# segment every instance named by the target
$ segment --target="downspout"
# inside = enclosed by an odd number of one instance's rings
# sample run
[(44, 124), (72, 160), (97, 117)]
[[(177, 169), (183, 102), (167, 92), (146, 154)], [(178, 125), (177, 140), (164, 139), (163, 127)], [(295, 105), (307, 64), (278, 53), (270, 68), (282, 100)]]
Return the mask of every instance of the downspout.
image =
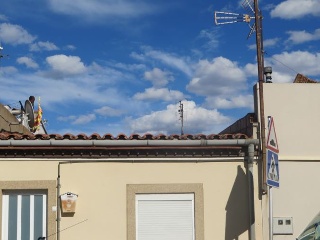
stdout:
[(253, 172), (254, 152), (254, 144), (249, 144), (248, 147), (248, 155), (247, 168), (248, 188), (248, 194), (249, 214), (249, 240), (255, 240), (255, 217), (254, 198), (254, 187)]
[(58, 169), (57, 186), (57, 194), (56, 198), (57, 202), (57, 212), (56, 216), (57, 226), (56, 233), (57, 231), (57, 240), (60, 240), (60, 219), (61, 221), (60, 212), (60, 187), (61, 189), (60, 180), (60, 161), (58, 164)]

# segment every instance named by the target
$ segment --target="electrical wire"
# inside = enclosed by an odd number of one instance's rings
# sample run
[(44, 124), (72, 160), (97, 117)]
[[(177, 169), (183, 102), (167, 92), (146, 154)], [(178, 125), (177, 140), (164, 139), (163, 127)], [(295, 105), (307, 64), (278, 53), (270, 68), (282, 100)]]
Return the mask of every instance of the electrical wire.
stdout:
[(285, 64), (279, 60), (275, 58), (274, 57), (269, 55), (265, 50), (264, 53), (274, 60), (278, 62), (284, 66), (297, 74), (299, 74), (299, 72), (298, 72), (292, 68)]
[[(60, 232), (64, 231), (75, 226), (80, 224), (88, 220), (89, 219), (86, 219), (73, 225), (67, 227), (59, 231)], [(57, 234), (57, 232), (56, 232), (52, 234), (48, 236), (47, 237), (47, 238), (51, 237)]]

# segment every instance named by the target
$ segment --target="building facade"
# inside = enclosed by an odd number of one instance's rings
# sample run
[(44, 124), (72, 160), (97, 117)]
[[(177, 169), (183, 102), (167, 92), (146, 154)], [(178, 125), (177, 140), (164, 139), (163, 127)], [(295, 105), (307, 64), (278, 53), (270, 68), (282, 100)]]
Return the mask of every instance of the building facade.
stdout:
[[(280, 184), (279, 188), (273, 188), (272, 192), (273, 224), (274, 239), (296, 239), (303, 231), (320, 210), (318, 204), (319, 192), (317, 188), (319, 180), (320, 162), (320, 153), (318, 133), (320, 132), (320, 110), (319, 106), (320, 94), (320, 85), (309, 81), (308, 82), (299, 80), (295, 83), (283, 84), (269, 83), (265, 83), (263, 87), (264, 97), (264, 108), (266, 123), (268, 127), (267, 116), (273, 116), (279, 148), (279, 180)], [(269, 210), (269, 194), (265, 194), (262, 201), (262, 208), (264, 225), (268, 227)], [(268, 239), (270, 234), (267, 227), (264, 231), (264, 239)], [(288, 225), (281, 220), (289, 219)], [(257, 85), (254, 92), (258, 93), (258, 87)], [(258, 107), (255, 112), (259, 112)]]
[(165, 136), (161, 135), (155, 136), (148, 134), (143, 136), (133, 135), (129, 137), (122, 135), (115, 137), (107, 134), (103, 136), (96, 134), (89, 136), (83, 134), (77, 135), (37, 134), (3, 131), (0, 134), (0, 215), (1, 239), (121, 239), (126, 240), (159, 239), (192, 240), (215, 239), (262, 239), (262, 214), (258, 207), (261, 203), (258, 182), (257, 146), (260, 141), (253, 135), (237, 134)]

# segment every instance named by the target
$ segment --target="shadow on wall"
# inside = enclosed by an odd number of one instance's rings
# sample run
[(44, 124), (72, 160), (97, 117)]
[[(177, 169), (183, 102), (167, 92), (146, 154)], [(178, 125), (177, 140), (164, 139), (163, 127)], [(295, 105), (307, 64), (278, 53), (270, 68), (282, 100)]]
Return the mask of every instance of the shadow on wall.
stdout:
[(248, 196), (247, 181), (247, 177), (245, 173), (239, 164), (237, 170), (237, 175), (230, 194), (226, 207), (226, 221), (225, 236), (225, 240), (235, 240), (239, 239), (239, 236), (248, 230), (249, 222), (249, 215)]

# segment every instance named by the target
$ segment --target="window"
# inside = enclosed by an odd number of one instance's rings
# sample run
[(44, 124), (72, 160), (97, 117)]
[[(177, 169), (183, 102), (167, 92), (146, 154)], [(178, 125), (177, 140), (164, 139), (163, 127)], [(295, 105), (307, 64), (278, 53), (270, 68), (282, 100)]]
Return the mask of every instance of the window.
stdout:
[(128, 224), (127, 235), (127, 240), (203, 240), (204, 235), (203, 212), (203, 195), (202, 184), (141, 184), (133, 185), (127, 185), (127, 220)]
[(4, 191), (2, 195), (2, 240), (31, 240), (35, 239), (36, 240), (42, 237), (46, 237), (47, 215), (47, 194), (42, 191), (16, 191)]
[(194, 240), (194, 194), (136, 194), (136, 239), (143, 240), (153, 239), (154, 240)]
[(0, 234), (1, 240), (38, 240), (39, 237), (46, 237), (46, 239), (51, 236), (55, 239), (56, 229), (56, 181), (52, 180), (42, 180), (40, 181), (0, 181), (0, 222), (1, 232)]

